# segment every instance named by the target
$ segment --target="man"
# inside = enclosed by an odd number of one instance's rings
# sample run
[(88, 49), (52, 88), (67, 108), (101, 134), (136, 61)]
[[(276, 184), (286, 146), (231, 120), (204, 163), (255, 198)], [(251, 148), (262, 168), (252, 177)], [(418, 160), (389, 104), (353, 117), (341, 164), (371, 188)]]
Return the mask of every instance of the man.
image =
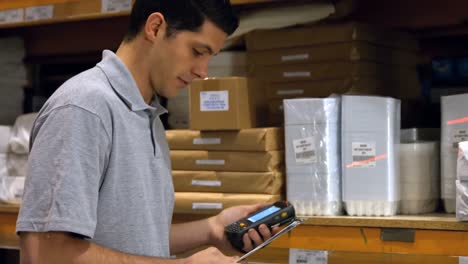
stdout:
[[(258, 209), (262, 205), (230, 207), (214, 217), (194, 222), (171, 225), (174, 197), (168, 148), (163, 127), (158, 116), (167, 111), (158, 103), (158, 96), (172, 97), (196, 78), (207, 77), (207, 66), (211, 57), (220, 51), (227, 36), (235, 30), (238, 23), (227, 0), (136, 0), (132, 11), (129, 31), (116, 53), (104, 51), (102, 60), (97, 66), (74, 77), (59, 88), (41, 110), (32, 131), (29, 170), (22, 205), (17, 223), (17, 231), (20, 235), (22, 263), (224, 263), (232, 263), (237, 259), (223, 255), (218, 249), (232, 249), (224, 233), (224, 227)], [(263, 225), (258, 233), (252, 229), (243, 239), (246, 252), (271, 236), (269, 229)], [(205, 245), (215, 246), (199, 252), (185, 259), (169, 259), (170, 255)]]

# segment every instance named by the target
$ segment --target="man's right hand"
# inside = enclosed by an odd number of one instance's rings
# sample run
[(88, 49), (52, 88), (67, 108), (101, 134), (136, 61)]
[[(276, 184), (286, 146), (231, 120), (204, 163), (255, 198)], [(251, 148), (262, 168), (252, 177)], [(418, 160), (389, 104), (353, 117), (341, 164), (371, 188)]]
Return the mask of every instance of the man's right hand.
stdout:
[(226, 256), (220, 251), (216, 248), (215, 247), (211, 247), (199, 252), (198, 252), (186, 259), (187, 260), (186, 264), (229, 264), (236, 263), (238, 259), (238, 257), (232, 257)]

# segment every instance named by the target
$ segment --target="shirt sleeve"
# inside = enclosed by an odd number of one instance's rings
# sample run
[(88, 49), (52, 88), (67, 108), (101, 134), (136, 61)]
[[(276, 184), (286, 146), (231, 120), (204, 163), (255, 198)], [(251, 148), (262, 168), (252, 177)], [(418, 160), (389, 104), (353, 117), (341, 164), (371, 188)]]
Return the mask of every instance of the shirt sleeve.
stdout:
[(111, 140), (100, 118), (95, 114), (78, 106), (68, 105), (53, 110), (45, 116), (39, 117), (33, 129), (31, 140), (32, 147), (28, 163), (28, 174), (26, 180), (22, 204), (17, 222), (17, 232), (38, 232), (59, 231), (75, 233), (88, 238), (93, 238), (97, 221), (97, 204), (99, 197), (99, 189), (105, 174), (111, 147)]

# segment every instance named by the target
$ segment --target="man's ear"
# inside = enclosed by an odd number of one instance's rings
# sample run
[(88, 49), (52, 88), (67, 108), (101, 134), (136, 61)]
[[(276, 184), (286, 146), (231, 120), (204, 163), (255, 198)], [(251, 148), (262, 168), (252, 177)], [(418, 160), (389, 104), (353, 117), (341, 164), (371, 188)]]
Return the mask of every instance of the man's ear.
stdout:
[(152, 42), (156, 39), (158, 35), (164, 36), (165, 35), (166, 25), (165, 19), (163, 15), (159, 12), (155, 12), (150, 15), (147, 19), (144, 29), (145, 39), (146, 39)]

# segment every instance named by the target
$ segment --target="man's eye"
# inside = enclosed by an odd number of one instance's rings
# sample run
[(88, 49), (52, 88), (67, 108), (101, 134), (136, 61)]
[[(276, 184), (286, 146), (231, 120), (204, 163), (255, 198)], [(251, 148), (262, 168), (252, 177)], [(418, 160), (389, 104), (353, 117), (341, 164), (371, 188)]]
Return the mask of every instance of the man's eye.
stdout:
[(193, 53), (193, 54), (195, 57), (199, 57), (203, 56), (203, 53), (202, 53), (195, 49), (192, 49)]

